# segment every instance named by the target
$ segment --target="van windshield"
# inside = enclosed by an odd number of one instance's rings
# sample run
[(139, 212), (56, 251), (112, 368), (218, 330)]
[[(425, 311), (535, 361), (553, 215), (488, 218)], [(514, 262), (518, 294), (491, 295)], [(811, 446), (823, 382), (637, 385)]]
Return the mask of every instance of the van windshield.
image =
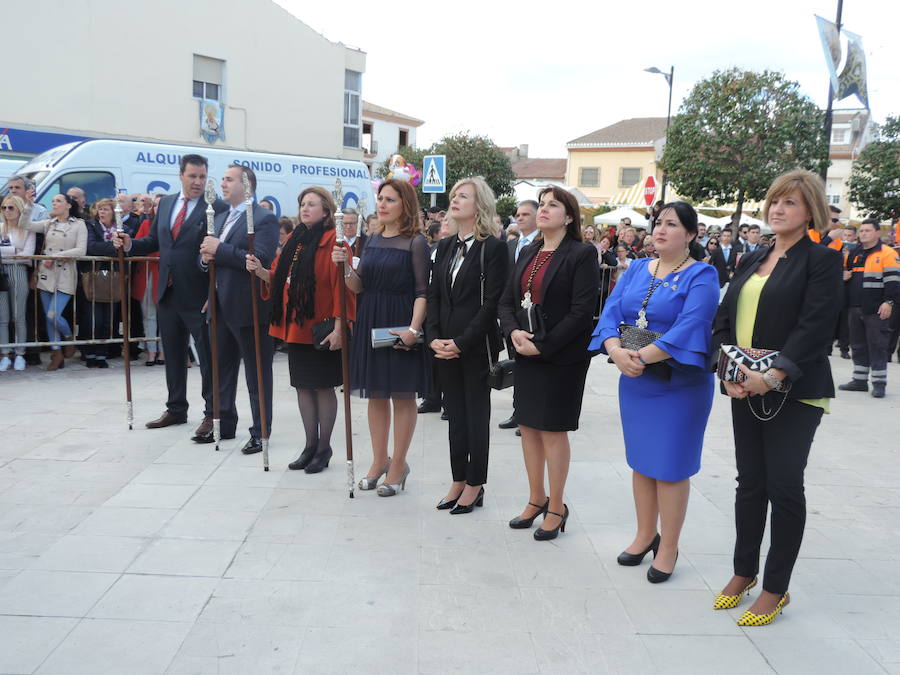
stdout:
[[(64, 194), (73, 187), (81, 188), (85, 192), (87, 203), (91, 204), (101, 198), (114, 197), (116, 193), (115, 180), (111, 173), (99, 171), (76, 171), (59, 176), (49, 184), (38, 183), (37, 192), (38, 196), (37, 201), (49, 209), (53, 197), (58, 194)], [(43, 177), (46, 177), (47, 173), (43, 171)], [(37, 183), (37, 176), (34, 177)]]

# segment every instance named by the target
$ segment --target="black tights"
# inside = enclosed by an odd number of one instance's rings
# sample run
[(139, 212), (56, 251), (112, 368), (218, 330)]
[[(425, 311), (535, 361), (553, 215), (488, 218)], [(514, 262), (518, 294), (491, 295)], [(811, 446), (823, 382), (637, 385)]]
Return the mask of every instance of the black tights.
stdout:
[(297, 388), (298, 404), (306, 436), (305, 448), (316, 447), (318, 451), (329, 448), (337, 413), (337, 399), (334, 388), (312, 389), (301, 389)]

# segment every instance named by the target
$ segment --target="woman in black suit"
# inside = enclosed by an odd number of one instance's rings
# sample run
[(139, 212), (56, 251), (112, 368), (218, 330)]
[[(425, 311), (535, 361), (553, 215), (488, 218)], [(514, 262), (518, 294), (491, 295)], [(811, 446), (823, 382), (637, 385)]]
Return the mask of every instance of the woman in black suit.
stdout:
[(743, 256), (721, 305), (714, 324), (714, 343), (781, 351), (767, 371), (760, 373), (740, 367), (747, 379), (741, 384), (724, 382), (725, 391), (731, 398), (738, 475), (735, 504), (736, 538), (734, 553), (734, 575), (715, 600), (714, 609), (735, 608), (755, 584), (768, 505), (772, 504), (771, 539), (763, 580), (763, 591), (738, 623), (746, 626), (768, 625), (790, 601), (788, 586), (805, 527), (804, 471), (815, 431), (835, 392), (827, 354), (840, 308), (842, 285), (840, 253), (814, 243), (806, 233), (809, 226), (825, 232), (830, 218), (822, 180), (810, 171), (795, 170), (778, 177), (768, 190), (763, 216), (776, 235), (774, 247), (759, 249)]
[[(562, 498), (571, 454), (567, 431), (577, 429), (590, 356), (587, 351), (600, 279), (598, 258), (594, 246), (582, 242), (579, 207), (575, 198), (564, 188), (552, 186), (540, 191), (537, 223), (541, 236), (521, 252), (501, 298), (499, 309), (502, 331), (513, 343), (515, 354), (514, 414), (520, 428), (530, 491), (528, 507), (509, 523), (513, 529), (530, 528), (538, 515), (544, 514), (543, 526), (533, 534), (536, 540), (553, 540), (564, 528), (569, 511)], [(550, 495), (547, 499), (544, 483), (545, 463), (549, 477)], [(532, 322), (529, 330), (527, 314), (530, 310)]]
[(451, 190), (449, 216), (456, 226), (457, 234), (438, 241), (428, 294), (426, 332), (430, 347), (434, 351), (437, 374), (443, 390), (443, 403), (449, 419), (449, 444), (453, 482), (447, 494), (437, 505), (438, 510), (451, 509), (450, 514), (469, 513), (483, 502), (488, 462), (490, 408), (489, 365), (497, 357), (500, 347), (496, 326), (497, 304), (507, 278), (508, 249), (495, 235), (495, 197), (491, 189), (481, 177), (461, 179)]

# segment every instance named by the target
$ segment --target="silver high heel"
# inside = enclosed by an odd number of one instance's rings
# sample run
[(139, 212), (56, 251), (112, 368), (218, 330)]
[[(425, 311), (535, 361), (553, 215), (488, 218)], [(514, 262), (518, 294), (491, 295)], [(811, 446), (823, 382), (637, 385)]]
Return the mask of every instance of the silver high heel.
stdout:
[(394, 484), (382, 483), (377, 489), (378, 496), (383, 497), (388, 497), (397, 495), (400, 490), (405, 490), (406, 480), (410, 473), (410, 466), (407, 464), (399, 484)]
[(367, 476), (363, 478), (357, 483), (360, 490), (366, 491), (375, 489), (378, 481), (382, 475), (386, 475), (390, 467), (391, 462), (391, 458), (389, 457), (383, 469), (379, 474), (372, 478)]

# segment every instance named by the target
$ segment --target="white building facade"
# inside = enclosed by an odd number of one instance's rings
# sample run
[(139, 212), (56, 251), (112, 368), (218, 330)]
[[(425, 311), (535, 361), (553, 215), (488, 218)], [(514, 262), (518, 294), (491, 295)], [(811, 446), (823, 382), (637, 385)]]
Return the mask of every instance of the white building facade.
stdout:
[(236, 5), (207, 0), (140, 0), (125, 2), (118, 0), (46, 0), (34, 3), (7, 3), (3, 19), (8, 29), (0, 42), (5, 64), (20, 63), (13, 94), (4, 96), (0, 124), (11, 130), (7, 145), (0, 149), (15, 154), (36, 154), (16, 129), (30, 129), (43, 133), (162, 141), (195, 145), (208, 145), (201, 132), (201, 110), (223, 115), (208, 126), (225, 137), (214, 140), (214, 145), (247, 150), (362, 160), (362, 86), (366, 63), (366, 53), (330, 41), (270, 0), (250, 0)]
[(416, 131), (425, 121), (364, 101), (362, 109), (362, 144), (364, 155), (364, 161), (369, 167), (374, 176), (375, 170), (402, 147), (416, 147)]

